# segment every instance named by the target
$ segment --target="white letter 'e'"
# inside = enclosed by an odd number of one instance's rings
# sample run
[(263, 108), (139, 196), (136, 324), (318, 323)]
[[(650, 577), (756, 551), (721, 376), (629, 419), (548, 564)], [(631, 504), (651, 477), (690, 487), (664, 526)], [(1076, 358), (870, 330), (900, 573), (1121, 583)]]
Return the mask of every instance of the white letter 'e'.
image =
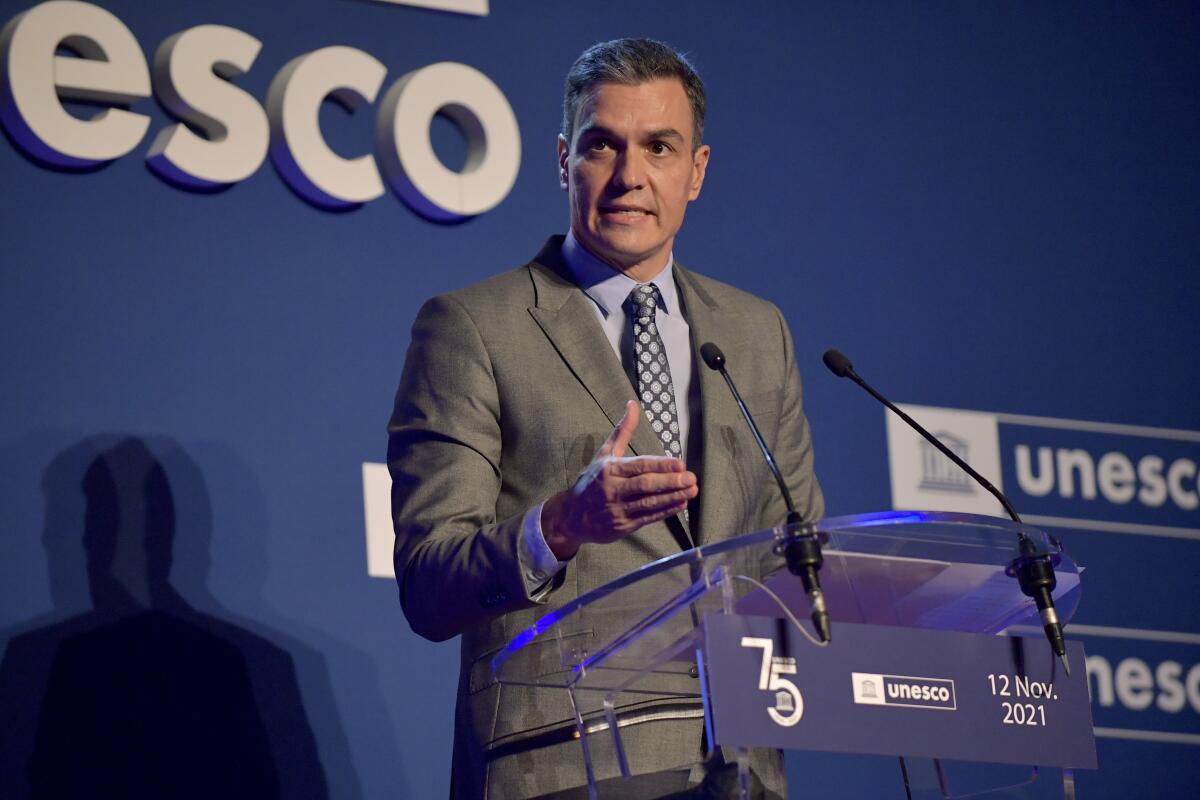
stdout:
[[(123, 106), (151, 95), (151, 85), (145, 57), (130, 30), (111, 13), (94, 5), (70, 0), (52, 0), (14, 17), (0, 34), (0, 68), (3, 72), (0, 117), (13, 139), (32, 157), (56, 166), (78, 168), (102, 164), (127, 154), (142, 140), (151, 120), (146, 116), (114, 108), (104, 108), (87, 121), (74, 117), (63, 108), (59, 97)], [(79, 58), (56, 55), (61, 45), (75, 52)]]

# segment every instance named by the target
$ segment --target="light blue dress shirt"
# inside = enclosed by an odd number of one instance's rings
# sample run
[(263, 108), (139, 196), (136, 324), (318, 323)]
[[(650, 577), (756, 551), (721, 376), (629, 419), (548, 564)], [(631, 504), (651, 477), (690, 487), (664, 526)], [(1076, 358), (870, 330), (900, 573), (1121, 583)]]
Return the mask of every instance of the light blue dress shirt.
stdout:
[[(631, 292), (639, 283), (591, 254), (569, 232), (561, 250), (572, 279), (592, 302), (592, 306), (615, 354), (625, 368), (633, 361), (632, 327), (625, 311), (625, 302)], [(665, 267), (650, 282), (658, 287), (662, 301), (656, 312), (656, 325), (663, 340), (672, 379), (680, 425), (680, 440), (685, 461), (691, 418), (690, 411), (695, 390), (689, 326), (683, 315), (674, 278), (672, 252)], [(541, 514), (544, 503), (540, 503), (525, 514), (518, 554), (527, 591), (531, 600), (542, 600), (548, 593), (550, 580), (568, 562), (558, 561), (546, 543), (541, 526)]]

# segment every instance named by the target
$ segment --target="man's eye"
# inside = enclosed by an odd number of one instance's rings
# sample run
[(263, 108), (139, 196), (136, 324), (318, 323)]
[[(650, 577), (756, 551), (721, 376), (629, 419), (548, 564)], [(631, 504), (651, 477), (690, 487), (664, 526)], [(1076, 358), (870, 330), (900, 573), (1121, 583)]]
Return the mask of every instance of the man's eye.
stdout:
[(596, 151), (600, 151), (610, 149), (610, 145), (607, 139), (596, 139), (590, 144), (589, 149)]
[(653, 154), (658, 155), (667, 154), (670, 150), (670, 146), (664, 142), (660, 141), (656, 141), (651, 144), (649, 149)]

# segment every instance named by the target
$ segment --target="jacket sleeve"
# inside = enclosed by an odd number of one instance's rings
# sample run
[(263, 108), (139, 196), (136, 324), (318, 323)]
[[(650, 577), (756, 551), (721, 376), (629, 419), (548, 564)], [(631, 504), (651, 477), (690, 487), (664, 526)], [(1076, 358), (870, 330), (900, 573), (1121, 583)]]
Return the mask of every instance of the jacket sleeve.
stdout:
[(388, 464), (392, 480), (392, 512), (395, 535), (394, 563), (402, 608), (415, 633), (439, 642), (508, 612), (532, 604), (522, 577), (518, 546), (524, 514), (497, 521), (496, 507), (501, 485), (501, 407), (490, 358), (477, 326), (465, 307), (451, 295), (428, 300), (417, 315), (389, 426)]

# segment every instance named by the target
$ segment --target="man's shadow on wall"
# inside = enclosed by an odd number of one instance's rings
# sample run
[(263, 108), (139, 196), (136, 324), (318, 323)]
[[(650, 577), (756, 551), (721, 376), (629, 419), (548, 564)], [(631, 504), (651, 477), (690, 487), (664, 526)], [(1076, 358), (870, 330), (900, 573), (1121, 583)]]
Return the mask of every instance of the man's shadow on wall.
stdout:
[(207, 498), (199, 469), (177, 446), (169, 450), (170, 473), (141, 439), (127, 438), (114, 442), (86, 441), (59, 454), (45, 472), (46, 516), (44, 534), (56, 607), (73, 607), (69, 597), (78, 591), (79, 544), (82, 539), (92, 610), (11, 638), (0, 669), (1, 750), (0, 791), (5, 797), (232, 798), (329, 797), (328, 786), (289, 653), (259, 635), (190, 605), (169, 582), (177, 527), (176, 497)]

